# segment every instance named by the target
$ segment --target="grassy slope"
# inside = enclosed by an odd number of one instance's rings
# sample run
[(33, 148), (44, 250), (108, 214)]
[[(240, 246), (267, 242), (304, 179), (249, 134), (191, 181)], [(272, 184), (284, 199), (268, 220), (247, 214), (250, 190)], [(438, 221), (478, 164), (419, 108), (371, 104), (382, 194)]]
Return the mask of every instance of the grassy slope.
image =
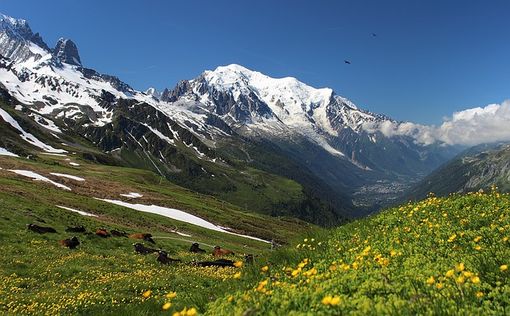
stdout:
[[(388, 210), (377, 215), (330, 230), (304, 232), (283, 224), (274, 226), (270, 230), (287, 229), (280, 233), (289, 240), (299, 235), (307, 236), (306, 241), (300, 240), (291, 247), (274, 252), (266, 251), (267, 245), (238, 237), (207, 231), (157, 216), (128, 210), (91, 199), (86, 194), (87, 190), (99, 194), (107, 185), (112, 193), (134, 191), (148, 194), (145, 202), (180, 203), (201, 214), (220, 219), (222, 213), (202, 209), (206, 204), (222, 203), (204, 196), (196, 196), (176, 187), (163, 194), (164, 185), (155, 184), (160, 178), (144, 171), (84, 164), (74, 171), (57, 157), (50, 157), (38, 162), (2, 157), (0, 166), (10, 168), (11, 164), (43, 173), (54, 171), (79, 175), (98, 185), (97, 190), (68, 182), (74, 192), (67, 192), (15, 176), (5, 170), (0, 170), (0, 200), (2, 207), (0, 222), (0, 250), (3, 255), (0, 261), (0, 310), (12, 312), (151, 315), (159, 313), (164, 302), (172, 301), (171, 312), (194, 306), (199, 312), (213, 315), (320, 314), (467, 314), (509, 313), (510, 295), (508, 271), (500, 271), (500, 266), (509, 263), (510, 196), (496, 193), (434, 198)], [(77, 251), (70, 251), (59, 246), (57, 240), (72, 235), (62, 231), (68, 224), (82, 224), (91, 229), (103, 226), (135, 232), (148, 231), (161, 238), (157, 239), (158, 246), (187, 262), (208, 257), (189, 255), (186, 251), (191, 239), (211, 246), (218, 243), (241, 254), (249, 252), (258, 254), (255, 265), (236, 269), (211, 269), (195, 268), (184, 264), (162, 268), (152, 256), (140, 256), (132, 252), (132, 240), (120, 238), (104, 240), (92, 235), (77, 235), (84, 242)], [(58, 230), (56, 235), (38, 235), (27, 231), (24, 224), (41, 219)], [(57, 203), (103, 215), (98, 219), (88, 218), (52, 207)], [(337, 305), (326, 305), (321, 301), (329, 295), (339, 297)], [(176, 225), (180, 231), (192, 234), (193, 238), (180, 237), (170, 232)], [(141, 295), (147, 289), (153, 290), (151, 296), (145, 300)], [(177, 291), (177, 298), (167, 299), (165, 293)], [(267, 264), (270, 270), (262, 273), (259, 268)], [(447, 272), (453, 269), (453, 277), (447, 277)], [(272, 224), (262, 217), (260, 223)], [(464, 263), (464, 270), (460, 271), (459, 263)], [(236, 272), (241, 272), (241, 278), (235, 278)]]
[[(156, 236), (157, 246), (168, 251), (170, 255), (188, 262), (193, 260), (212, 259), (210, 255), (192, 256), (187, 253), (190, 243), (196, 241), (209, 252), (218, 244), (239, 254), (236, 258), (241, 259), (244, 253), (262, 254), (269, 250), (268, 244), (238, 236), (212, 231), (157, 215), (139, 212), (99, 201), (92, 197), (120, 199), (119, 193), (138, 192), (144, 194), (143, 198), (129, 201), (133, 203), (152, 204), (178, 208), (239, 232), (284, 242), (313, 227), (297, 220), (284, 218), (274, 218), (241, 210), (237, 207), (208, 196), (197, 194), (172, 184), (150, 172), (142, 170), (92, 164), (71, 153), (66, 157), (40, 155), (33, 160), (0, 156), (0, 203), (2, 211), (0, 218), (0, 280), (0, 312), (45, 312), (49, 314), (63, 313), (152, 314), (161, 307), (146, 305), (139, 294), (150, 287), (155, 292), (151, 300), (160, 295), (176, 290), (179, 294), (172, 309), (192, 305), (201, 308), (229, 289), (238, 287), (239, 283), (233, 281), (234, 269), (199, 269), (183, 265), (162, 268), (156, 261), (154, 255), (144, 256), (134, 254), (132, 246), (133, 240), (122, 238), (102, 239), (96, 236), (63, 232), (68, 225), (83, 225), (90, 231), (103, 227), (131, 232), (148, 232)], [(73, 188), (70, 192), (16, 175), (6, 169), (31, 170)], [(58, 230), (58, 234), (40, 235), (27, 231), (25, 224), (42, 221)], [(77, 250), (71, 251), (60, 246), (58, 240), (77, 235), (83, 244)], [(86, 217), (54, 206), (62, 205), (97, 214), (98, 218)], [(50, 171), (85, 177), (84, 183), (49, 175)], [(186, 237), (172, 233), (174, 229), (192, 236)], [(70, 166), (68, 159), (80, 164), (79, 168)]]
[[(215, 197), (234, 205), (236, 209), (242, 209), (266, 215), (296, 217), (311, 222), (320, 224), (341, 222), (344, 218), (340, 216), (336, 216), (328, 206), (321, 203), (314, 203), (315, 212), (302, 212), (303, 206), (315, 202), (310, 195), (301, 184), (289, 178), (248, 166), (243, 162), (237, 161), (230, 164), (221, 164), (199, 159), (194, 151), (180, 143), (176, 145), (182, 154), (178, 155), (181, 172), (170, 172), (167, 167), (159, 161), (159, 157), (154, 157), (138, 147), (127, 149), (109, 154), (103, 153), (89, 140), (82, 137), (69, 128), (62, 129), (66, 133), (59, 135), (60, 139), (56, 139), (47, 129), (43, 128), (28, 117), (29, 110), (20, 111), (16, 110), (4, 100), (0, 100), (0, 107), (9, 113), (21, 126), (25, 130), (33, 134), (40, 140), (57, 148), (63, 148), (83, 158), (101, 164), (123, 166), (133, 166), (139, 169), (151, 170), (157, 174), (154, 164), (158, 165), (158, 169), (168, 171), (164, 173), (170, 181), (165, 183), (172, 183), (188, 188), (192, 191)], [(21, 140), (17, 131), (0, 119), (0, 147), (4, 147), (25, 157), (32, 154), (37, 154), (36, 148)], [(61, 126), (66, 126), (62, 121), (54, 120)], [(160, 141), (160, 139), (153, 135), (148, 138), (155, 137)], [(167, 157), (171, 161), (175, 158)], [(62, 142), (69, 145), (63, 146)]]
[(444, 198), (432, 197), (420, 202), (390, 209), (372, 217), (357, 221), (324, 233), (313, 235), (291, 248), (274, 253), (269, 260), (269, 270), (265, 272), (247, 272), (246, 288), (241, 291), (232, 290), (230, 294), (210, 305), (207, 314), (214, 315), (337, 315), (341, 314), (372, 315), (390, 314), (401, 315), (432, 314), (510, 314), (510, 271), (499, 267), (510, 264), (510, 196), (493, 192), (489, 194), (480, 193)]

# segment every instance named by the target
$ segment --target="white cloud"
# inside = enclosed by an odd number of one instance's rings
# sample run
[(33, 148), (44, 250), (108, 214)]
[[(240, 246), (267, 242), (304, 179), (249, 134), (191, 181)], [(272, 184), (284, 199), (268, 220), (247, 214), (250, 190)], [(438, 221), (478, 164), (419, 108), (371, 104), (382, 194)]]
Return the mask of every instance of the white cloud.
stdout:
[(389, 121), (385, 121), (381, 123), (369, 123), (364, 125), (365, 130), (369, 132), (379, 131), (389, 137), (401, 135), (413, 137), (417, 143), (428, 145), (437, 142), (453, 145), (467, 145), (471, 146), (484, 143), (503, 141), (510, 141), (510, 100), (507, 100), (500, 104), (491, 104), (484, 107), (479, 107), (465, 110), (453, 113), (452, 118), (446, 118), (440, 126), (429, 126), (407, 122), (401, 123), (397, 123)]

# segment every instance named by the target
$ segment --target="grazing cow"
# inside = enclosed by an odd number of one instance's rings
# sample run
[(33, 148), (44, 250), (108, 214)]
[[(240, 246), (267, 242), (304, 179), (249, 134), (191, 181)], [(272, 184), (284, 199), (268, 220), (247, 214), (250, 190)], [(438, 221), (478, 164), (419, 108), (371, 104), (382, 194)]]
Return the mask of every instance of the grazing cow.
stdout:
[(159, 250), (146, 247), (143, 244), (139, 243), (134, 243), (136, 244), (133, 244), (135, 251), (135, 252), (139, 253), (143, 255), (147, 255), (147, 254), (159, 252)]
[(158, 254), (157, 261), (161, 263), (162, 264), (166, 264), (166, 265), (179, 262), (183, 262), (181, 260), (168, 257), (168, 254), (164, 251), (159, 251)]
[(234, 255), (234, 252), (230, 251), (231, 250), (224, 249), (219, 246), (215, 246), (213, 252), (213, 256), (217, 257), (221, 257), (227, 255)]
[(65, 229), (66, 232), (71, 232), (82, 233), (86, 232), (86, 230), (84, 226), (70, 226)]
[(246, 265), (247, 264), (253, 264), (254, 262), (254, 258), (253, 254), (249, 254), (245, 255), (244, 259), (245, 258)]
[(74, 236), (74, 237), (58, 241), (63, 246), (67, 247), (70, 249), (75, 249), (80, 243), (77, 237)]
[(112, 236), (117, 237), (128, 237), (128, 234), (127, 233), (123, 231), (111, 230), (110, 232)]
[(193, 253), (204, 253), (207, 251), (205, 250), (200, 248), (198, 243), (193, 243), (191, 246), (189, 251)]
[(235, 267), (234, 262), (235, 261), (224, 259), (217, 259), (219, 260), (211, 261), (206, 261), (198, 262), (194, 263), (195, 265), (203, 267), (215, 266), (220, 267)]
[(54, 233), (58, 232), (53, 228), (51, 227), (47, 227), (39, 226), (35, 224), (28, 224), (27, 227), (27, 229), (35, 232), (40, 234), (49, 233)]
[(131, 234), (127, 237), (134, 239), (139, 239), (144, 240), (151, 243), (155, 244), (155, 242), (152, 238), (152, 235), (147, 233), (134, 233), (136, 234)]
[(95, 234), (100, 237), (105, 238), (111, 237), (111, 236), (106, 229), (100, 228), (101, 229), (97, 229)]

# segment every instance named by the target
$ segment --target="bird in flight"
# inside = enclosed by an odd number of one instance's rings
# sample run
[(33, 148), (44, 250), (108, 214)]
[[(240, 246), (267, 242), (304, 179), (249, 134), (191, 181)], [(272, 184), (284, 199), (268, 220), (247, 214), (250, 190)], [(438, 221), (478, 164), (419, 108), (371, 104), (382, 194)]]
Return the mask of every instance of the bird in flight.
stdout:
[(377, 34), (375, 33), (371, 33), (372, 37), (377, 37)]
[(348, 60), (344, 60), (344, 63), (346, 64), (350, 64), (352, 63)]

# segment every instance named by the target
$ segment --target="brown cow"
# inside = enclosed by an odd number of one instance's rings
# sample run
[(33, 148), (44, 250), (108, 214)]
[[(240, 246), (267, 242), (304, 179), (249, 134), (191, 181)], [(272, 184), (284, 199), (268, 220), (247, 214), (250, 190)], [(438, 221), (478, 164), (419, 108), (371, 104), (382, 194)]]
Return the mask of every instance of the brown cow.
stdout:
[(152, 238), (152, 235), (147, 233), (137, 233), (133, 234), (130, 234), (128, 237), (132, 239), (139, 239), (144, 240), (151, 243), (155, 244), (155, 242)]
[(205, 250), (200, 248), (198, 243), (193, 243), (191, 246), (189, 251), (193, 253), (204, 253), (207, 251)]
[(98, 236), (104, 238), (111, 237), (111, 236), (106, 229), (100, 228), (101, 229), (97, 229), (95, 233)]
[(213, 252), (213, 256), (217, 257), (221, 257), (227, 255), (235, 255), (233, 254), (235, 253), (230, 250), (224, 249), (219, 246), (215, 246)]
[(70, 249), (75, 249), (80, 243), (77, 237), (73, 236), (72, 238), (64, 239), (65, 240), (60, 240), (59, 243), (63, 246), (67, 247)]
[(164, 251), (159, 251), (157, 261), (161, 263), (162, 264), (166, 264), (166, 265), (174, 263), (181, 262), (181, 260), (179, 259), (175, 259), (168, 257), (168, 254)]
[(35, 232), (40, 234), (49, 233), (56, 233), (56, 231), (55, 229), (51, 227), (47, 227), (39, 226), (35, 224), (27, 224), (27, 229)]

